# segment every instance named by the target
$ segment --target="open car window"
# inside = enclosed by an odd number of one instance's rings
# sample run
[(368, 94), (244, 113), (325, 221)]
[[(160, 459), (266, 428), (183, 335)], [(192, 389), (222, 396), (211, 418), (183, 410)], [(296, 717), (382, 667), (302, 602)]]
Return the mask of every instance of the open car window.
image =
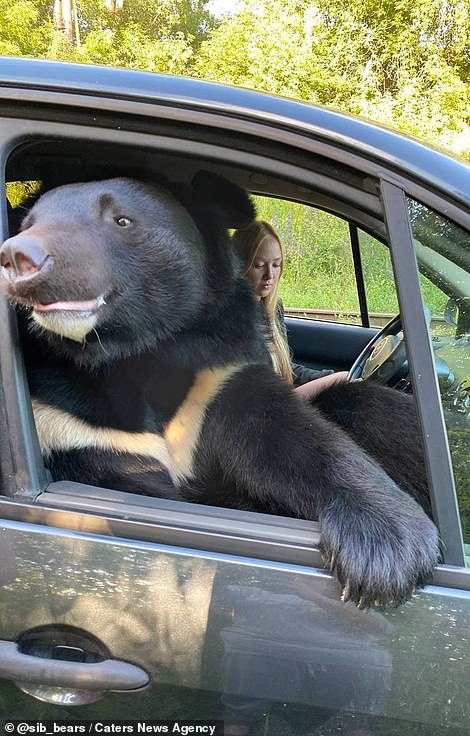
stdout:
[[(298, 176), (306, 176), (305, 186), (296, 185), (287, 177), (266, 177), (265, 196), (255, 196), (259, 216), (273, 223), (280, 233), (286, 250), (287, 267), (280, 287), (287, 313), (292, 309), (323, 322), (328, 318), (341, 323), (353, 333), (360, 332), (355, 326), (364, 324), (364, 315), (359, 296), (357, 271), (352, 252), (352, 229), (356, 229), (361, 257), (367, 303), (367, 316), (371, 326), (377, 328), (397, 312), (396, 291), (385, 238), (378, 197), (370, 194), (371, 182), (367, 181), (367, 199), (364, 208), (362, 185), (358, 178), (336, 199), (331, 190), (327, 196), (313, 184), (307, 185), (308, 171), (299, 170)], [(151, 521), (155, 518), (154, 510), (163, 506), (158, 499), (139, 499), (110, 489), (80, 488), (62, 481), (51, 485), (37, 500), (44, 506), (71, 507), (105, 515), (122, 512), (128, 519)], [(289, 520), (268, 521), (262, 530), (257, 519), (244, 517), (245, 512), (211, 510), (206, 514), (214, 519), (210, 524), (200, 524), (203, 514), (198, 515), (196, 525), (194, 512), (182, 507), (177, 511), (167, 506), (163, 515), (170, 524), (176, 524), (176, 518), (184, 516), (185, 524), (195, 526), (197, 535), (207, 534), (207, 547), (214, 549), (214, 529), (229, 528), (228, 519), (234, 519), (246, 533), (247, 544), (243, 549), (262, 557), (261, 544), (252, 540), (261, 537), (276, 544), (281, 525), (290, 545), (295, 539), (298, 522)], [(33, 141), (34, 156), (29, 157), (26, 150), (23, 160), (16, 151), (10, 167), (11, 177), (8, 187), (10, 205), (17, 206), (23, 196), (35, 195), (43, 172), (48, 173), (47, 159), (54, 150), (54, 142), (49, 142), (45, 157)], [(253, 174), (247, 169), (224, 167), (220, 150), (218, 164), (162, 153), (155, 147), (148, 161), (163, 168), (158, 173), (169, 178), (190, 181), (195, 172), (202, 167), (213, 168), (235, 179), (246, 188)], [(112, 160), (123, 160), (116, 154), (124, 152), (126, 166), (131, 166), (133, 151), (122, 147), (115, 152), (111, 145), (103, 149), (107, 161), (101, 161), (102, 150), (87, 142), (80, 149), (87, 178), (105, 176)], [(361, 349), (357, 350), (347, 362), (326, 364), (319, 360), (310, 362), (311, 367), (321, 369), (347, 370)], [(61, 174), (65, 171), (71, 144), (59, 140), (58, 145), (63, 155), (56, 165)], [(311, 536), (309, 544), (289, 557), (289, 561), (311, 561)], [(344, 334), (331, 333), (338, 350), (344, 345)], [(302, 528), (302, 541), (306, 540), (313, 525), (307, 522)], [(158, 539), (169, 541), (171, 534), (160, 530)], [(293, 200), (300, 190), (305, 204)], [(142, 150), (137, 149), (141, 165), (145, 158)], [(278, 544), (279, 559), (287, 559)], [(51, 182), (45, 181), (45, 189), (50, 188)], [(272, 547), (265, 557), (274, 555)], [(371, 337), (364, 331), (366, 343)], [(273, 163), (266, 159), (266, 168)], [(234, 544), (230, 549), (242, 549)], [(316, 342), (323, 344), (323, 337)], [(22, 176), (16, 175), (16, 167)], [(345, 171), (346, 181), (350, 173)]]

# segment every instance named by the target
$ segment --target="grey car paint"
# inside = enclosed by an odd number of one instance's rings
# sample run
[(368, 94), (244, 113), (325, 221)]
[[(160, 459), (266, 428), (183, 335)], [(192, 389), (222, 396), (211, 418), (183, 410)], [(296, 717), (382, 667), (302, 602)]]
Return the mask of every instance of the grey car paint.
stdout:
[[(27, 629), (51, 624), (77, 627), (101, 640), (116, 659), (131, 660), (150, 674), (150, 687), (120, 696), (118, 705), (114, 694), (113, 718), (150, 718), (177, 717), (187, 691), (201, 692), (189, 715), (193, 718), (214, 717), (235, 696), (250, 703), (250, 712), (261, 717), (277, 704), (282, 704), (287, 714), (292, 705), (332, 712), (343, 710), (371, 717), (372, 733), (381, 733), (381, 719), (400, 722), (404, 733), (418, 733), (425, 723), (429, 734), (439, 734), (452, 725), (467, 734), (470, 714), (466, 692), (470, 622), (470, 596), (436, 586), (427, 588), (403, 607), (388, 611), (358, 611), (355, 606), (339, 602), (337, 586), (323, 570), (132, 541), (4, 522), (1, 529), (2, 543), (10, 552), (3, 560), (1, 576), (1, 614), (2, 638), (14, 641)], [(11, 712), (4, 703), (3, 717), (34, 717), (39, 710), (43, 718), (79, 717), (94, 718), (109, 717), (109, 705), (105, 700), (71, 710), (67, 697), (63, 706), (37, 706), (27, 699)], [(172, 687), (180, 694), (174, 711), (174, 692), (170, 704), (165, 702), (165, 687)]]

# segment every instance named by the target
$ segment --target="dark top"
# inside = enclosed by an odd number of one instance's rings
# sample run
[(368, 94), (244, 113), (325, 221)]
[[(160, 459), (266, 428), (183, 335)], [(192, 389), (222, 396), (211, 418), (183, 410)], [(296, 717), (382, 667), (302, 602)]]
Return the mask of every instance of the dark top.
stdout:
[[(299, 386), (316, 379), (334, 373), (334, 371), (329, 369), (319, 370), (313, 369), (296, 363), (291, 360), (291, 364), (293, 373), (293, 380), (294, 386)], [(288, 344), (287, 330), (284, 318), (284, 307), (281, 299), (279, 299), (276, 310), (276, 314), (275, 317), (278, 323), (281, 333), (285, 340), (286, 344)]]

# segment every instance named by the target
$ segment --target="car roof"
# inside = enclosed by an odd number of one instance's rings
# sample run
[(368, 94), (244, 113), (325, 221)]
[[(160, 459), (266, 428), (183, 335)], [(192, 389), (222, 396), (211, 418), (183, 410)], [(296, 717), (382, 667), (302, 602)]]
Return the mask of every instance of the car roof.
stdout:
[(232, 86), (190, 78), (100, 66), (43, 60), (3, 57), (0, 61), (0, 98), (18, 94), (18, 90), (36, 91), (39, 99), (42, 93), (63, 93), (176, 106), (185, 109), (199, 110), (253, 121), (310, 134), (315, 138), (344, 148), (411, 176), (470, 206), (470, 166), (463, 160), (411, 137), (351, 115), (281, 97)]

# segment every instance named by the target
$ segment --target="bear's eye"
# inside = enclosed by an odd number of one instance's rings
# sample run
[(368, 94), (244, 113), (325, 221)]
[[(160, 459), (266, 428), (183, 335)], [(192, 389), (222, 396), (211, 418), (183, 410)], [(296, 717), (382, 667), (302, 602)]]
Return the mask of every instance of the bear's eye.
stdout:
[(127, 227), (132, 224), (132, 220), (126, 217), (119, 217), (115, 218), (115, 222), (121, 227)]

